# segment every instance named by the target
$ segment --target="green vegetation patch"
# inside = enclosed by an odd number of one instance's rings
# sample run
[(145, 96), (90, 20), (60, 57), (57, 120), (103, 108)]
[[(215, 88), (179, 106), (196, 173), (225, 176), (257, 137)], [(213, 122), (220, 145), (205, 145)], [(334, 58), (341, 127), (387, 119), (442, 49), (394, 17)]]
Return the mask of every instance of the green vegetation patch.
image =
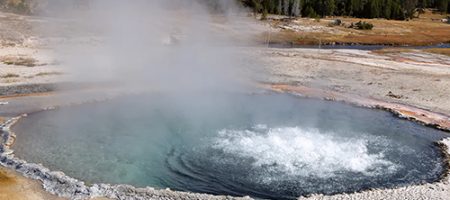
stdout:
[(372, 30), (374, 26), (372, 23), (367, 22), (363, 21), (360, 21), (356, 23), (353, 23), (348, 27), (351, 28), (362, 30)]

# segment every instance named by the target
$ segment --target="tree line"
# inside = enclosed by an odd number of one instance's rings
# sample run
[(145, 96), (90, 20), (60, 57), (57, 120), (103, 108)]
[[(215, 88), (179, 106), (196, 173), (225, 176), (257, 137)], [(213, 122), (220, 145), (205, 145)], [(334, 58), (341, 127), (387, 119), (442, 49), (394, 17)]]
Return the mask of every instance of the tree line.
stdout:
[(432, 8), (436, 9), (442, 13), (449, 13), (450, 9), (450, 0), (242, 0), (241, 2), (246, 6), (252, 8), (255, 12), (265, 14), (277, 14), (296, 17), (300, 16), (309, 17), (340, 16), (348, 16), (362, 18), (380, 18), (404, 20), (405, 19), (410, 19), (421, 13), (426, 8)]
[[(277, 14), (296, 17), (300, 16), (305, 17), (344, 16), (348, 16), (362, 18), (377, 18), (396, 19), (401, 20), (413, 18), (419, 14), (426, 8), (433, 8), (443, 13), (450, 13), (450, 0), (235, 0), (252, 9), (256, 13), (262, 13), (263, 15), (272, 14)], [(13, 11), (23, 13), (31, 13), (34, 8), (42, 2), (46, 2), (49, 0), (0, 0), (0, 9)], [(199, 2), (204, 3), (218, 11), (229, 5), (230, 0), (194, 0)], [(71, 0), (76, 2), (86, 0)], [(56, 0), (51, 3), (56, 3)]]

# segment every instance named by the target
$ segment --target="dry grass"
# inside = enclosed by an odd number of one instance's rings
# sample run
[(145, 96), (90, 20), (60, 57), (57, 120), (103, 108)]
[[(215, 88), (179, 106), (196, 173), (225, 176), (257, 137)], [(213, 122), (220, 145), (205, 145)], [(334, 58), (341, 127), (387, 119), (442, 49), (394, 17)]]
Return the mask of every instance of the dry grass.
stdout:
[(7, 79), (0, 82), (4, 83), (8, 83), (6, 84), (11, 83), (16, 83), (20, 81), (21, 80), (15, 79)]
[(413, 49), (403, 48), (384, 48), (382, 49), (374, 50), (371, 52), (378, 54), (383, 54), (381, 55), (388, 54), (405, 53), (413, 52), (414, 51)]
[(339, 38), (341, 42), (350, 43), (375, 44), (407, 45), (426, 45), (450, 42), (450, 25), (439, 22), (407, 21), (401, 21), (383, 20), (373, 19), (367, 21), (374, 24), (375, 27), (373, 31), (357, 32)]
[(61, 75), (64, 73), (60, 72), (41, 72), (35, 75), (36, 76), (48, 76), (57, 75)]
[(433, 48), (429, 49), (422, 50), (429, 53), (431, 53), (440, 54), (450, 56), (450, 48)]
[(0, 61), (4, 63), (4, 64), (11, 65), (23, 66), (32, 67), (37, 66), (37, 62), (38, 62), (36, 59), (28, 57), (21, 55), (17, 55), (19, 56), (6, 56), (0, 57)]
[[(434, 14), (429, 11), (414, 20), (406, 21), (378, 19), (364, 19), (336, 17), (342, 20), (344, 26), (337, 26), (329, 27), (330, 20), (335, 18), (330, 18), (324, 19), (319, 22), (306, 18), (297, 20), (296, 23), (303, 26), (319, 26), (324, 27), (324, 31), (317, 32), (309, 31), (301, 31), (296, 32), (291, 30), (282, 30), (274, 34), (272, 32), (271, 42), (278, 43), (288, 42), (296, 44), (317, 44), (321, 42), (325, 44), (339, 43), (344, 44), (363, 44), (374, 45), (378, 44), (389, 45), (407, 45), (416, 46), (446, 43), (450, 43), (450, 24), (443, 23), (439, 19), (445, 18), (445, 15)], [(358, 30), (347, 28), (350, 24), (362, 21), (372, 23), (374, 26), (373, 30)], [(262, 37), (267, 39), (267, 34)], [(276, 23), (285, 23), (283, 22), (273, 22)]]
[(0, 78), (16, 78), (20, 77), (20, 75), (11, 73), (6, 73), (8, 74), (1, 75)]

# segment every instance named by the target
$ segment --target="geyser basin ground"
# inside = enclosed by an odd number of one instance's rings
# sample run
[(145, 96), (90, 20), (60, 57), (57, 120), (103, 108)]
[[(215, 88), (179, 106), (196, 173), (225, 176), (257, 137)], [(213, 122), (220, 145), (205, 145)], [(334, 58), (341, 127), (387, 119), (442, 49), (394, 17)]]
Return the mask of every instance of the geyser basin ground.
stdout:
[(188, 96), (142, 95), (123, 97), (104, 103), (89, 104), (33, 114), (22, 120), (15, 128), (18, 138), (14, 147), (17, 156), (31, 162), (41, 163), (53, 170), (63, 171), (70, 176), (92, 183), (100, 182), (129, 184), (137, 186), (149, 186), (215, 194), (244, 195), (266, 198), (293, 198), (314, 193), (330, 194), (357, 191), (372, 188), (385, 188), (436, 181), (443, 174), (442, 154), (434, 143), (445, 136), (442, 132), (399, 119), (386, 112), (355, 107), (340, 103), (298, 98), (290, 95), (270, 94), (244, 95), (235, 94), (231, 95), (193, 95)]

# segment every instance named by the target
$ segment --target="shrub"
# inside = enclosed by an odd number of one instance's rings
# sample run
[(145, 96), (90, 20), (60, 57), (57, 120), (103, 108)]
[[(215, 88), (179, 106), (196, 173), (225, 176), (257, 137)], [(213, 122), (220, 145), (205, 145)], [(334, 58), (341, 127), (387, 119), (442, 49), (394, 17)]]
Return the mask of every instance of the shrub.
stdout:
[(334, 26), (340, 26), (342, 23), (343, 22), (339, 19), (335, 19), (331, 21), (331, 22), (327, 25), (331, 27)]
[(317, 14), (311, 6), (309, 6), (305, 8), (303, 15), (304, 15), (310, 18), (315, 18), (319, 16)]
[(31, 13), (31, 9), (29, 5), (25, 2), (21, 1), (23, 2), (18, 3), (15, 8), (16, 12), (20, 13), (21, 14), (29, 14)]
[(36, 59), (20, 55), (18, 56), (1, 56), (0, 58), (0, 62), (1, 62), (7, 65), (12, 65), (23, 66), (32, 67), (36, 66), (38, 61)]
[(267, 9), (264, 9), (261, 15), (261, 20), (267, 20), (268, 13)]
[(362, 30), (372, 30), (374, 26), (372, 26), (374, 25), (368, 22), (360, 21), (354, 24), (352, 23), (349, 28), (352, 28)]
[(30, 14), (31, 12), (31, 5), (35, 2), (33, 2), (30, 0), (0, 0), (0, 8), (3, 10), (21, 14)]
[(321, 20), (322, 19), (318, 16), (315, 17), (315, 22), (320, 22)]

